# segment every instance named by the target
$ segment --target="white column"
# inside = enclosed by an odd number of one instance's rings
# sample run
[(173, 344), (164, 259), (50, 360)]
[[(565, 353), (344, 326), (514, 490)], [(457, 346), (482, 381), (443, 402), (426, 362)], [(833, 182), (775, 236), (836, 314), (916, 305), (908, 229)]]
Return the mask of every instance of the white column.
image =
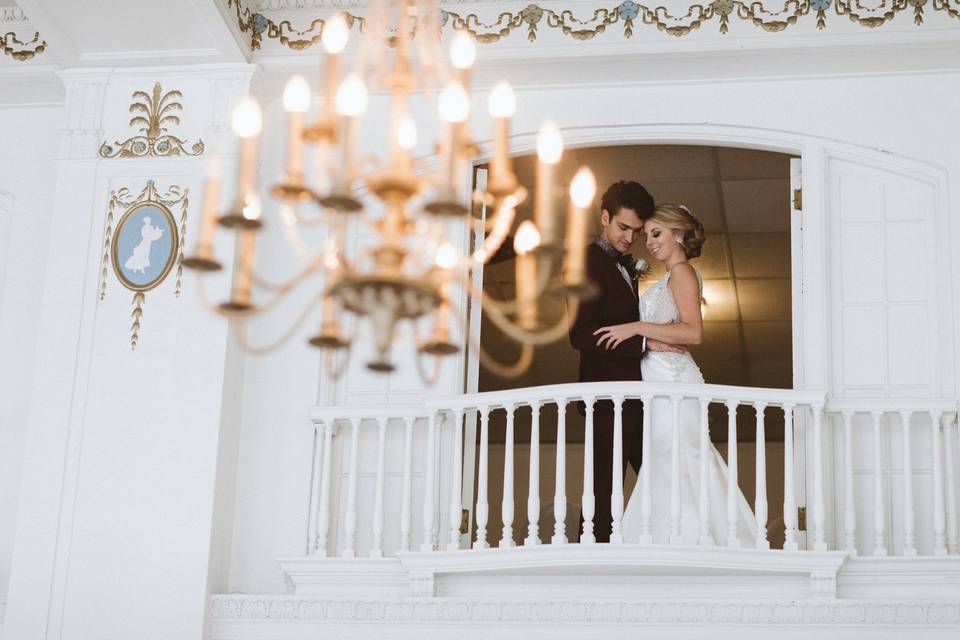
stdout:
[(511, 404), (505, 407), (506, 417), (505, 450), (503, 478), (503, 496), (501, 510), (501, 515), (503, 526), (499, 547), (504, 548), (516, 546), (513, 539), (513, 523), (515, 507), (514, 502), (514, 420), (515, 406)]
[(355, 543), (357, 520), (357, 511), (356, 500), (358, 472), (359, 436), (362, 418), (351, 418), (351, 439), (349, 457), (348, 491), (345, 515), (344, 540), (341, 557), (352, 558), (356, 556)]
[(585, 413), (584, 467), (583, 478), (583, 491), (581, 500), (583, 521), (583, 528), (580, 538), (580, 544), (590, 544), (595, 542), (594, 528), (595, 502), (593, 479), (594, 468), (593, 464), (594, 454), (594, 419), (593, 412), (595, 401), (594, 397), (584, 397)]
[(843, 411), (844, 447), (844, 531), (845, 547), (850, 554), (855, 556), (857, 552), (856, 543), (856, 519), (853, 484), (854, 480), (852, 451), (853, 447), (852, 424), (854, 415), (852, 411)]
[(488, 448), (489, 412), (489, 407), (479, 407), (481, 420), (481, 432), (478, 471), (478, 478), (477, 501), (475, 511), (477, 528), (475, 541), (473, 545), (473, 549), (485, 549), (489, 547), (487, 539), (487, 528), (489, 512), (488, 497), (488, 462), (489, 452)]
[(316, 557), (326, 557), (328, 553), (328, 541), (330, 518), (330, 497), (332, 440), (335, 430), (334, 420), (324, 420), (323, 435), (322, 460), (320, 470), (321, 475), (320, 484), (320, 493), (317, 517), (317, 542), (312, 554)]
[(434, 490), (435, 456), (434, 449), (436, 441), (437, 422), (439, 418), (437, 410), (431, 410), (428, 419), (428, 432), (425, 439), (426, 446), (425, 453), (425, 459), (427, 466), (424, 475), (424, 488), (422, 516), (423, 540), (420, 547), (421, 551), (433, 551), (434, 501), (435, 494)]
[(642, 397), (643, 409), (642, 436), (642, 446), (643, 458), (640, 472), (641, 494), (641, 517), (639, 542), (643, 544), (649, 544), (653, 543), (652, 530), (652, 496), (651, 475), (655, 457), (652, 448), (652, 437), (651, 414), (653, 410), (653, 396), (646, 395)]
[(931, 448), (933, 479), (933, 523), (934, 541), (933, 550), (935, 556), (945, 556), (947, 552), (945, 533), (945, 520), (943, 484), (944, 478), (941, 448), (941, 419), (946, 420), (940, 412), (932, 412), (931, 417)]
[(460, 549), (460, 542), (462, 518), (462, 481), (463, 449), (463, 410), (458, 408), (453, 414), (454, 441), (453, 448), (454, 459), (451, 471), (450, 484), (450, 504), (448, 518), (449, 527), (447, 549), (453, 551)]
[(755, 528), (756, 548), (761, 549), (769, 549), (769, 543), (767, 536), (766, 524), (768, 516), (768, 507), (766, 482), (765, 417), (766, 403), (757, 403), (756, 408), (755, 479)]
[(873, 479), (874, 509), (874, 545), (873, 556), (887, 556), (885, 533), (885, 505), (883, 489), (882, 444), (882, 412), (872, 412), (874, 446), (873, 447), (874, 468)]
[(727, 516), (727, 547), (740, 547), (740, 543), (737, 524), (739, 516), (738, 511), (738, 499), (739, 494), (738, 475), (738, 450), (737, 427), (737, 413), (738, 401), (732, 400), (726, 402), (728, 413), (728, 426), (727, 459), (728, 469), (726, 506)]
[(793, 421), (794, 405), (784, 405), (784, 507), (785, 538), (783, 549), (789, 551), (797, 551), (799, 548), (796, 537), (797, 531), (797, 513), (794, 474), (794, 425)]
[(531, 403), (531, 422), (528, 491), (527, 507), (528, 525), (528, 534), (524, 541), (524, 546), (535, 546), (540, 544), (539, 533), (539, 517), (540, 509), (539, 486), (540, 460), (540, 403), (535, 401)]
[(434, 508), (430, 539), (433, 548), (440, 549), (441, 512), (440, 504), (441, 506), (441, 446), (443, 422), (442, 414), (438, 412), (437, 417), (437, 426), (434, 432), (434, 439), (433, 486), (433, 502)]
[(415, 418), (409, 417), (404, 419), (405, 425), (405, 441), (404, 446), (402, 491), (400, 517), (400, 540), (399, 551), (409, 551), (411, 547), (410, 540), (412, 513), (412, 452), (413, 430)]
[(321, 467), (323, 440), (323, 430), (321, 426), (314, 424), (314, 441), (311, 479), (310, 502), (308, 517), (307, 546), (307, 554), (310, 555), (314, 553), (318, 541), (317, 536)]
[(957, 554), (960, 549), (958, 535), (960, 528), (958, 521), (957, 486), (956, 463), (955, 459), (956, 451), (954, 447), (955, 415), (950, 414), (944, 417), (944, 440), (946, 476), (946, 498), (947, 502), (946, 511), (947, 546), (949, 554)]
[(681, 498), (680, 475), (680, 411), (682, 396), (671, 396), (672, 412), (671, 466), (670, 507), (671, 524), (669, 540), (670, 544), (683, 544), (681, 525)]
[(372, 523), (372, 541), (370, 553), (371, 558), (383, 558), (384, 489), (386, 434), (388, 419), (383, 416), (377, 419), (378, 427), (378, 441), (375, 496)]
[(824, 477), (822, 443), (823, 405), (813, 406), (814, 432), (813, 436), (814, 458), (814, 514), (814, 551), (826, 551), (827, 547), (825, 539), (825, 518)]
[(565, 529), (566, 505), (566, 489), (565, 485), (566, 475), (566, 426), (565, 422), (566, 398), (557, 398), (557, 433), (556, 456), (556, 468), (554, 498), (554, 533), (551, 539), (551, 545), (565, 544), (567, 540)]
[(911, 411), (900, 411), (903, 443), (902, 442), (903, 460), (903, 510), (904, 544), (903, 552), (904, 556), (917, 556), (915, 536), (915, 515), (913, 503), (913, 476), (910, 425)]
[(622, 525), (622, 520), (624, 509), (623, 482), (622, 417), (622, 407), (624, 400), (624, 396), (614, 396), (614, 423), (613, 446), (612, 475), (612, 498), (611, 502), (612, 526), (610, 544), (619, 544), (623, 542)]
[(701, 397), (700, 401), (699, 448), (699, 498), (698, 502), (699, 522), (699, 528), (698, 545), (703, 546), (713, 546), (713, 540), (710, 533), (709, 506), (710, 489), (709, 484), (709, 464), (710, 460), (709, 439), (709, 424), (708, 420), (709, 400)]

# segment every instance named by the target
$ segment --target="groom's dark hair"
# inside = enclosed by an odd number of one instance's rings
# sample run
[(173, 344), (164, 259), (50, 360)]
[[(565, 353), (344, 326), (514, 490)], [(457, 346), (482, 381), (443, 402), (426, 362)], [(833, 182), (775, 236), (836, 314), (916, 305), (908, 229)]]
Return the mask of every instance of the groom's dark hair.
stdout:
[(611, 217), (615, 216), (621, 208), (628, 208), (634, 210), (643, 221), (651, 216), (655, 207), (654, 200), (647, 190), (638, 182), (621, 180), (611, 185), (604, 193), (601, 200), (601, 211), (606, 210)]

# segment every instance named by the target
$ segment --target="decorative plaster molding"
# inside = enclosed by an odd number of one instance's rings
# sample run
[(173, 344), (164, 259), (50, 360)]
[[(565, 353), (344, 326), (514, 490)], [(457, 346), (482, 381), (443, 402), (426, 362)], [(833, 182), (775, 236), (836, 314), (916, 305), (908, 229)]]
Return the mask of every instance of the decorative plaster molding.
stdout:
[(193, 156), (200, 155), (204, 150), (204, 142), (200, 140), (193, 144), (189, 152), (183, 147), (187, 142), (168, 132), (165, 124), (180, 124), (180, 117), (176, 114), (183, 109), (182, 103), (175, 101), (183, 96), (179, 90), (172, 90), (162, 94), (161, 84), (156, 81), (151, 94), (141, 91), (133, 92), (132, 97), (134, 101), (129, 107), (129, 112), (136, 114), (129, 121), (129, 126), (142, 125), (140, 131), (142, 135), (133, 136), (122, 142), (115, 142), (116, 148), (104, 142), (99, 149), (100, 156), (104, 158), (127, 157), (151, 157), (189, 155)]
[(0, 35), (0, 51), (18, 61), (24, 61), (29, 60), (43, 52), (46, 48), (47, 44), (45, 40), (41, 40), (39, 32), (35, 32), (32, 40), (27, 40), (21, 41), (13, 31)]
[(655, 601), (599, 600), (523, 600), (452, 598), (405, 598), (359, 599), (230, 594), (211, 596), (213, 621), (291, 621), (442, 624), (460, 623), (503, 624), (530, 623), (549, 624), (590, 623), (608, 625), (666, 624), (727, 625), (914, 625), (944, 626), (960, 624), (960, 602), (928, 601), (923, 602), (787, 600), (757, 601), (659, 600)]
[(20, 23), (27, 22), (28, 20), (22, 9), (16, 6), (8, 6), (4, 7), (0, 7), (0, 23)]

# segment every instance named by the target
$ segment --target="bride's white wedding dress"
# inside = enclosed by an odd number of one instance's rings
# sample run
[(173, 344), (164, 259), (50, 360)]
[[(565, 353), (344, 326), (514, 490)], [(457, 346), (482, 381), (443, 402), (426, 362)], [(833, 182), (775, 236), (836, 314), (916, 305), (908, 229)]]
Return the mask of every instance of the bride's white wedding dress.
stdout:
[[(657, 398), (653, 402), (649, 423), (651, 450), (643, 450), (643, 466), (651, 465), (651, 528), (654, 543), (669, 543), (671, 528), (671, 463), (673, 420), (672, 402), (666, 398)], [(681, 533), (684, 544), (698, 545), (700, 524), (699, 511), (700, 481), (699, 400), (682, 400), (679, 414), (680, 440), (679, 458)], [(728, 530), (727, 505), (727, 466), (711, 442), (708, 447), (709, 529), (714, 544), (726, 545)], [(649, 382), (668, 382), (702, 384), (705, 380), (690, 353), (684, 354), (648, 351), (641, 362), (643, 380)], [(662, 324), (680, 321), (679, 311), (668, 287), (670, 272), (643, 293), (639, 301), (641, 321)], [(637, 542), (641, 534), (641, 503), (642, 485), (639, 478), (625, 511), (622, 523), (625, 542)], [(738, 488), (737, 533), (741, 546), (753, 546), (755, 542), (755, 517), (748, 503)]]

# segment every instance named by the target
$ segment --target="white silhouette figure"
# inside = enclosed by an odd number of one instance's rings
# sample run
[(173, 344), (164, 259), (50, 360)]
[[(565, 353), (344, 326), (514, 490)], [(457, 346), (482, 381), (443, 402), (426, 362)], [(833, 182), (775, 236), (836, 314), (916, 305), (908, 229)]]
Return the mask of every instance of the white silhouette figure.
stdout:
[(133, 250), (132, 254), (124, 263), (125, 268), (134, 272), (145, 273), (145, 269), (150, 266), (150, 249), (153, 242), (162, 236), (164, 230), (153, 226), (149, 217), (144, 217), (141, 229), (141, 241)]

